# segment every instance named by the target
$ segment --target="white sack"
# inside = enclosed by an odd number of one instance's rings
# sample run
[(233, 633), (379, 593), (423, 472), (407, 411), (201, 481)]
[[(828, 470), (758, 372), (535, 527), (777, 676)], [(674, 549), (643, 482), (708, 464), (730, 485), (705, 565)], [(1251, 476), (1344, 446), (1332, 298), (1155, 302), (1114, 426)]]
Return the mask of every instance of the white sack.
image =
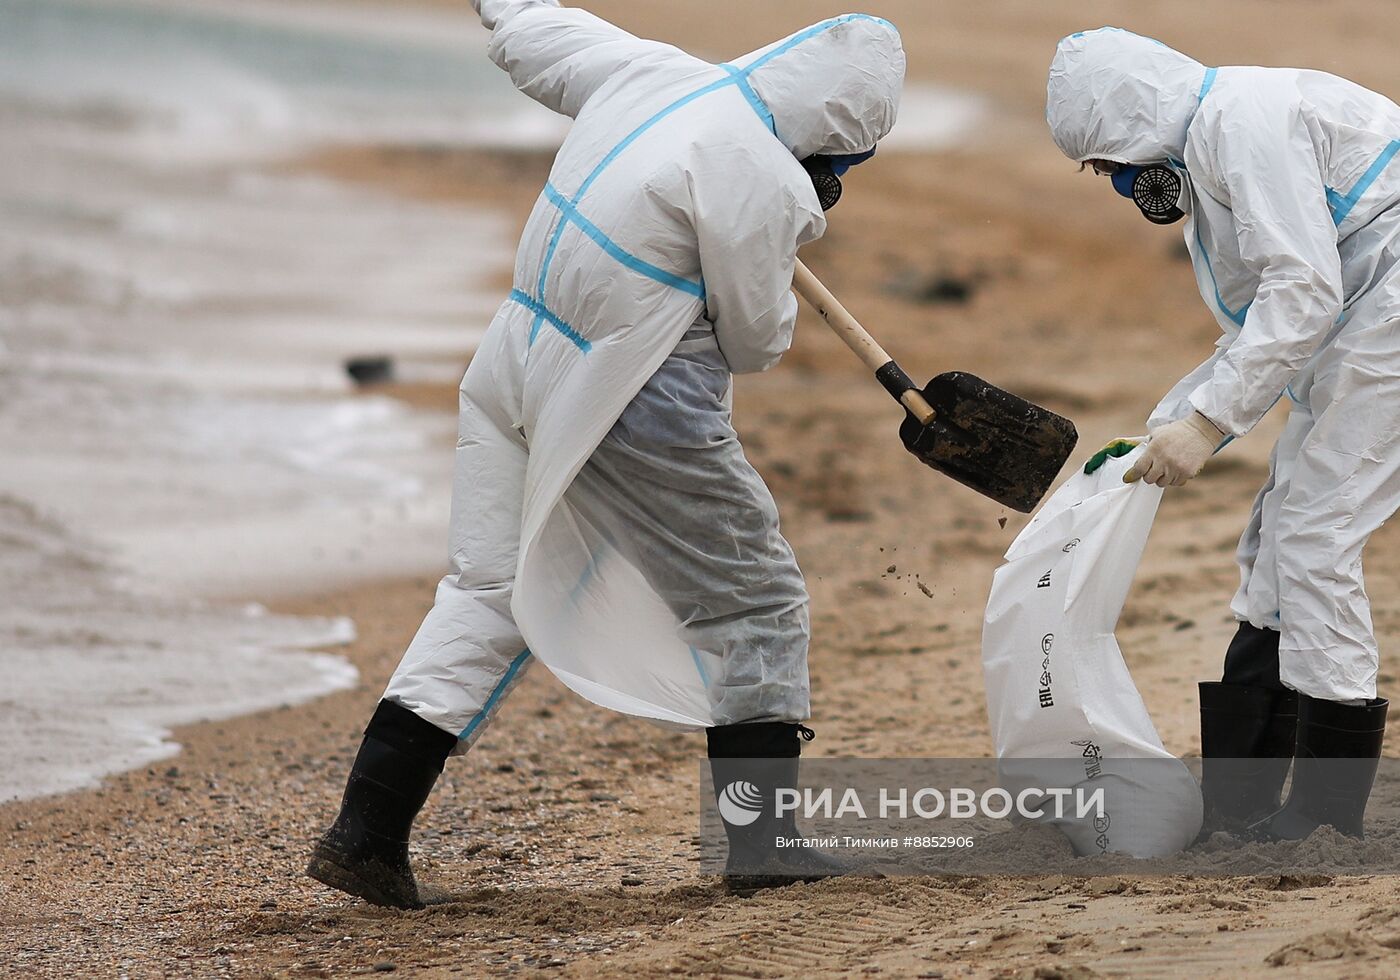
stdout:
[[(1109, 459), (1095, 474), (1076, 473), (1054, 494), (1012, 544), (994, 578), (984, 623), (983, 662), (991, 730), (1005, 788), (1015, 793), (1032, 786), (1106, 787), (1107, 821), (1073, 815), (1048, 819), (1066, 833), (1078, 854), (1114, 852), (1145, 856), (1173, 853), (1192, 843), (1201, 826), (1202, 806), (1199, 788), (1184, 764), (1165, 750), (1124, 662), (1113, 632), (1160, 502), (1162, 489), (1142, 483), (1126, 485), (1121, 480), (1137, 452), (1121, 459)], [(1060, 765), (1040, 760), (1068, 760)]]

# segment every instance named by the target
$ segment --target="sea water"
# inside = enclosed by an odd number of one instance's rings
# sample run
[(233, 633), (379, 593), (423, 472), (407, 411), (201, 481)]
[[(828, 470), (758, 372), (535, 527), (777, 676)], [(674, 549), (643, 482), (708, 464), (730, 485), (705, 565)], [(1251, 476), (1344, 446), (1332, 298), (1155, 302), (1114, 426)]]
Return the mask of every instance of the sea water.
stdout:
[(337, 143), (547, 145), (561, 136), (561, 122), (518, 96), (482, 54), (486, 34), (465, 16), (308, 5), (0, 0), (0, 800), (89, 786), (102, 774), (175, 753), (170, 727), (303, 700), (356, 682), (346, 660), (322, 650), (354, 636), (349, 620), (275, 615), (249, 599), (328, 590), (347, 582), (443, 567), (454, 420), (382, 397), (354, 395), (342, 365), (352, 355), (392, 355), (401, 377), (448, 380), (459, 373), (496, 304), (483, 282), (509, 268), (510, 232), (501, 216), (467, 208), (422, 204), (293, 172), (284, 161), (309, 148)]

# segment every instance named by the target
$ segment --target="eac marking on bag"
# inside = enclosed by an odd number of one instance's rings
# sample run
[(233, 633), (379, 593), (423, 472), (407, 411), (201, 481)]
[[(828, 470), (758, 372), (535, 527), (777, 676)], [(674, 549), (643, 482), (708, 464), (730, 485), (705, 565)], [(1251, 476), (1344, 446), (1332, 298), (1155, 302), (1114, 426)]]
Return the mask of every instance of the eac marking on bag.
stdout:
[(1042, 659), (1041, 663), (1040, 686), (1038, 694), (1040, 708), (1053, 707), (1054, 701), (1051, 687), (1052, 681), (1050, 670), (1051, 652), (1054, 640), (1054, 633), (1048, 633), (1043, 636), (1041, 640)]

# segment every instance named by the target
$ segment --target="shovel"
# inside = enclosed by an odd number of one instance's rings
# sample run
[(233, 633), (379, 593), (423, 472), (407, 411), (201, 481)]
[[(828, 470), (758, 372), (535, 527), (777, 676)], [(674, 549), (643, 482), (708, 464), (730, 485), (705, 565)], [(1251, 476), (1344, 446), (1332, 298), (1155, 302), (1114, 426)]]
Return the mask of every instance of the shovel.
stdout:
[(924, 463), (972, 489), (1017, 511), (1030, 513), (1043, 497), (1077, 443), (1077, 431), (1071, 421), (964, 372), (950, 372), (938, 375), (921, 390), (799, 259), (794, 274), (794, 290), (813, 306), (908, 413), (900, 428), (900, 437), (907, 450)]

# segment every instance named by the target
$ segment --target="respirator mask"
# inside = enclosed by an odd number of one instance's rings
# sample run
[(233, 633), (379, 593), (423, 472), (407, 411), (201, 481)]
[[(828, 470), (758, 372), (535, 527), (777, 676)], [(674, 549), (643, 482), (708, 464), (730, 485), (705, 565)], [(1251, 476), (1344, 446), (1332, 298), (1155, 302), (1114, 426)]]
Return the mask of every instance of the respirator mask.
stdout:
[(1172, 224), (1185, 216), (1189, 207), (1189, 193), (1186, 180), (1178, 169), (1165, 163), (1157, 163), (1144, 166), (1122, 165), (1111, 176), (1113, 187), (1120, 195), (1133, 201), (1146, 219), (1155, 224), (1163, 225)]
[(811, 179), (823, 212), (830, 210), (839, 201), (843, 190), (841, 178), (847, 170), (872, 157), (876, 151), (872, 149), (863, 153), (843, 155), (814, 155), (800, 161)]

